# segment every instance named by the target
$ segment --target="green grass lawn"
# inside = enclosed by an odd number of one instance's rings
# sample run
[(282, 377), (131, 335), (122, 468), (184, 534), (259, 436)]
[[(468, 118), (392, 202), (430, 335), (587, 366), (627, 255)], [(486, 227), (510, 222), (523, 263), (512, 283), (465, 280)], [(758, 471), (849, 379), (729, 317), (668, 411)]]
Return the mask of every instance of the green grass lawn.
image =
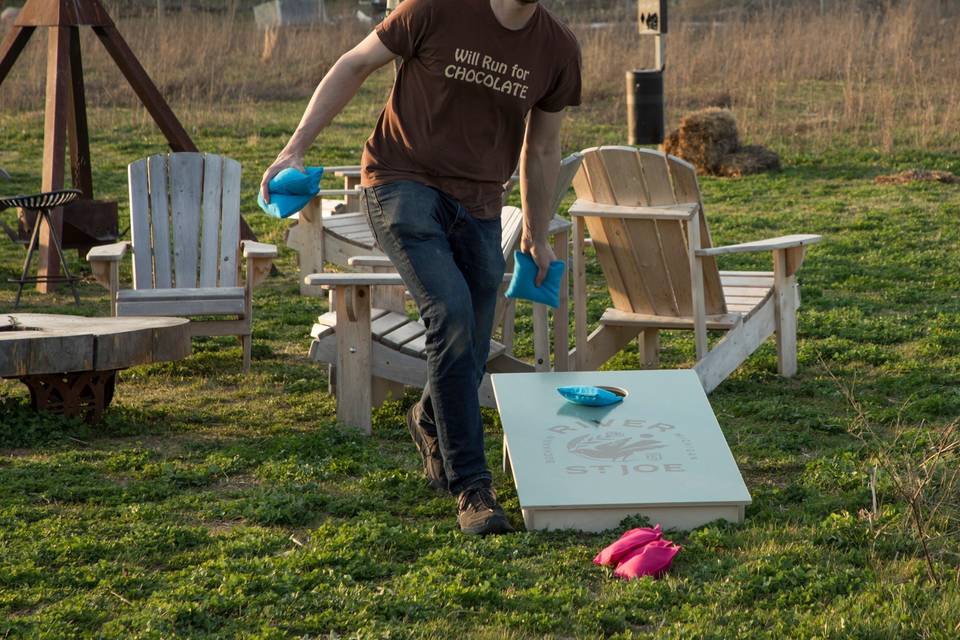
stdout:
[[(0, 382), (0, 638), (281, 638), (539, 638), (543, 637), (772, 638), (956, 638), (960, 633), (960, 555), (956, 450), (922, 463), (936, 440), (960, 412), (960, 185), (876, 186), (875, 175), (917, 166), (960, 171), (960, 155), (913, 152), (893, 156), (840, 148), (816, 157), (785, 153), (783, 172), (734, 180), (702, 180), (714, 241), (726, 244), (798, 231), (824, 234), (801, 272), (800, 375), (791, 381), (777, 377), (774, 345), (766, 345), (710, 396), (712, 404), (754, 499), (742, 527), (718, 523), (668, 536), (684, 546), (665, 579), (623, 583), (589, 560), (619, 533), (525, 532), (485, 539), (464, 538), (456, 529), (454, 500), (438, 497), (427, 488), (401, 418), (413, 395), (378, 409), (372, 438), (336, 426), (324, 368), (308, 362), (309, 328), (326, 302), (298, 295), (294, 254), (283, 246), (283, 224), (256, 213), (255, 190), (261, 174), (295, 124), (304, 103), (258, 104), (196, 118), (191, 133), (201, 148), (231, 155), (245, 166), (243, 210), (262, 240), (281, 245), (278, 273), (255, 296), (254, 361), (250, 375), (240, 375), (240, 344), (232, 338), (196, 339), (191, 358), (124, 371), (112, 408), (97, 427), (30, 412), (25, 388), (13, 381)], [(138, 113), (91, 113), (96, 195), (118, 199), (126, 228), (126, 163), (163, 148), (159, 136)], [(3, 193), (38, 190), (42, 113), (0, 114), (0, 163), (16, 180), (0, 186)], [(308, 159), (317, 164), (354, 163), (370, 127), (377, 95), (351, 106)], [(67, 295), (27, 295), (21, 310), (107, 315), (108, 299), (73, 253), (72, 266), (85, 274), (79, 311)], [(917, 469), (932, 478), (918, 503), (938, 585), (933, 581), (895, 482)], [(488, 455), (504, 505), (517, 527), (522, 526), (515, 490), (500, 471), (500, 422), (492, 411), (486, 414)], [(618, 129), (594, 125), (580, 112), (569, 122), (564, 150), (620, 141)], [(690, 335), (667, 333), (663, 345), (664, 367), (690, 366), (694, 352)], [(5, 239), (0, 244), (0, 279), (18, 276), (23, 251)], [(591, 266), (592, 318), (608, 303), (598, 267)], [(521, 306), (518, 353), (531, 354), (529, 307)], [(722, 268), (767, 267), (768, 255), (729, 257)], [(635, 346), (608, 366), (636, 367)], [(13, 288), (2, 285), (0, 309), (12, 308)], [(878, 509), (872, 513), (870, 478), (875, 465)]]

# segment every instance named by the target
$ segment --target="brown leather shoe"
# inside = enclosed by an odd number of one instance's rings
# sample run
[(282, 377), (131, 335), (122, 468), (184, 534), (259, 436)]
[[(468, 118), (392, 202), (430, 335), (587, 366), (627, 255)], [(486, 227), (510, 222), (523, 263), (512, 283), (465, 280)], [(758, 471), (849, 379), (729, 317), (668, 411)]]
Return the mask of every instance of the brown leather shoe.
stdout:
[(429, 435), (419, 424), (419, 404), (413, 404), (406, 414), (406, 421), (411, 437), (421, 456), (423, 463), (424, 473), (430, 487), (439, 492), (449, 493), (448, 483), (445, 471), (437, 437)]
[(481, 535), (510, 533), (514, 531), (503, 510), (497, 502), (495, 493), (492, 487), (483, 484), (470, 486), (460, 494), (458, 500), (458, 523), (462, 532), (466, 534)]

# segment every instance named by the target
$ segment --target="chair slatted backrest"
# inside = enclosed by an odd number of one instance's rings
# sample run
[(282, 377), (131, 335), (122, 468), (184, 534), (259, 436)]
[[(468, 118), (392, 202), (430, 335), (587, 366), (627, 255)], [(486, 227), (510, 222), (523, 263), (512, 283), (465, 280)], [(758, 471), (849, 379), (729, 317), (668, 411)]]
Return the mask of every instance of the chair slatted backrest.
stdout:
[[(626, 312), (673, 317), (692, 317), (692, 287), (687, 238), (687, 221), (655, 219), (587, 216), (585, 220), (615, 308)], [(583, 152), (582, 164), (573, 182), (578, 198), (601, 204), (632, 206), (654, 206), (702, 202), (694, 168), (682, 160), (651, 150), (613, 146), (589, 149)], [(713, 257), (703, 260), (706, 314), (727, 313), (718, 268)], [(712, 246), (704, 215), (700, 215), (701, 249)]]
[(134, 249), (134, 289), (170, 288), (227, 287), (238, 286), (238, 269), (241, 165), (233, 159), (213, 154), (182, 152), (151, 156), (130, 164), (128, 170), (132, 242)]
[(562, 160), (558, 175), (557, 186), (551, 208), (554, 213), (558, 212), (560, 206), (569, 189), (582, 161), (582, 157), (580, 153), (573, 153)]
[(501, 245), (504, 258), (508, 263), (513, 258), (513, 252), (516, 247), (522, 232), (523, 214), (521, 208), (508, 206), (502, 208), (501, 219)]

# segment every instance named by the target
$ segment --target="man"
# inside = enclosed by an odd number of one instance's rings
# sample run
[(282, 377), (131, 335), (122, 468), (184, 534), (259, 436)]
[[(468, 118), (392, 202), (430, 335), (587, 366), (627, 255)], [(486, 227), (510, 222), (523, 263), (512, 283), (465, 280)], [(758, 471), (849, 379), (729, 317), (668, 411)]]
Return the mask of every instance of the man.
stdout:
[(323, 128), (349, 102), (369, 74), (397, 57), (403, 58), (391, 95), (362, 154), (362, 204), (381, 249), (389, 256), (413, 296), (426, 326), (428, 383), (419, 402), (407, 413), (407, 425), (424, 462), (425, 474), (432, 488), (458, 495), (458, 521), (462, 531), (473, 535), (513, 531), (496, 499), (484, 453), (483, 429), (477, 394), (487, 358), (496, 302), (504, 271), (499, 222), (502, 188), (519, 160), (524, 223), (520, 249), (530, 254), (539, 268), (536, 283), (540, 285), (554, 256), (546, 234), (553, 213), (550, 208), (560, 162), (559, 134), (563, 108), (580, 103), (580, 52), (573, 34), (535, 0), (407, 0), (356, 47), (342, 56), (319, 84), (295, 133), (263, 178), (261, 188), (266, 198), (269, 179), (285, 167), (303, 168), (304, 153)]

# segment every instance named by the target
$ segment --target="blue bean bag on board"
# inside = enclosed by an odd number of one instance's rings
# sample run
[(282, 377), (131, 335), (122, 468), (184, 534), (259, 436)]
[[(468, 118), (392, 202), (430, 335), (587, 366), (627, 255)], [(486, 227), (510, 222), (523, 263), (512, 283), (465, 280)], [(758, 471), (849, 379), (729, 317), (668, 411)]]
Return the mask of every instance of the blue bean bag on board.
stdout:
[(514, 271), (511, 282), (505, 295), (510, 298), (518, 298), (548, 305), (554, 308), (558, 307), (561, 282), (565, 267), (565, 262), (557, 260), (550, 263), (547, 275), (540, 287), (536, 286), (535, 279), (539, 269), (530, 255), (517, 250), (514, 255), (515, 259)]
[(277, 218), (286, 218), (303, 209), (312, 198), (316, 196), (320, 188), (320, 180), (323, 174), (323, 167), (306, 167), (305, 172), (289, 167), (280, 172), (269, 181), (268, 186), (270, 197), (270, 204), (265, 201), (262, 193), (258, 193), (258, 204), (265, 213)]
[(593, 386), (564, 386), (557, 388), (558, 393), (568, 401), (577, 404), (589, 406), (605, 406), (623, 401), (623, 397), (604, 388)]

